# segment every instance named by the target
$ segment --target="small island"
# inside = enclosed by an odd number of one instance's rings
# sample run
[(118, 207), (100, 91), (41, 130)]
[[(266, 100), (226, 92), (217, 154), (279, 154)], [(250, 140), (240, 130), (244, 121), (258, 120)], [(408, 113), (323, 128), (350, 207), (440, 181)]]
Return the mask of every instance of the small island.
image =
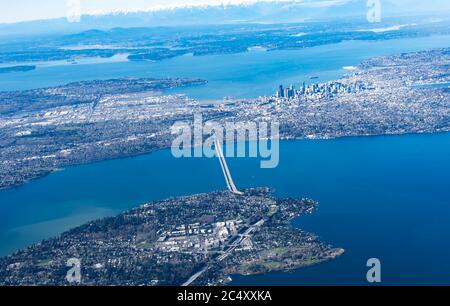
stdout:
[(147, 204), (114, 217), (94, 221), (64, 233), (59, 237), (47, 240), (0, 260), (0, 285), (70, 285), (66, 279), (68, 259), (78, 259), (81, 264), (81, 279), (78, 285), (224, 285), (232, 274), (256, 274), (297, 269), (331, 260), (343, 254), (344, 250), (323, 243), (314, 235), (295, 228), (291, 225), (291, 220), (303, 214), (313, 213), (319, 203), (308, 199), (279, 199), (272, 196), (268, 187), (245, 190), (242, 196), (223, 191), (175, 198)]
[(2, 67), (0, 67), (0, 74), (15, 72), (24, 72), (31, 71), (36, 69), (36, 66), (32, 65), (22, 65), (18, 66)]

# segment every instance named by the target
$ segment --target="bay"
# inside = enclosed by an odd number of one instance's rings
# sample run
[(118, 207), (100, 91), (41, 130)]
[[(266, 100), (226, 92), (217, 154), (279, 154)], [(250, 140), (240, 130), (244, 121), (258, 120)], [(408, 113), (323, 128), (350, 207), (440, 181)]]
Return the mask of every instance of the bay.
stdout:
[[(157, 62), (136, 62), (118, 61), (106, 62), (102, 59), (97, 62), (91, 60), (84, 64), (72, 65), (58, 65), (46, 64), (33, 71), (0, 75), (0, 91), (21, 90), (54, 86), (85, 80), (97, 80), (128, 77), (139, 78), (143, 77), (158, 78), (177, 77), (200, 78), (207, 80), (208, 85), (173, 90), (168, 93), (183, 93), (197, 99), (206, 100), (221, 99), (225, 97), (246, 98), (256, 98), (260, 96), (274, 94), (279, 85), (298, 84), (302, 82), (322, 82), (336, 79), (349, 72), (343, 67), (355, 66), (365, 59), (372, 57), (446, 47), (450, 46), (450, 35), (378, 41), (348, 41), (337, 44), (325, 45), (297, 50), (288, 50), (261, 52), (250, 52), (234, 54), (199, 56), (183, 56)], [(319, 77), (311, 81), (310, 77)]]

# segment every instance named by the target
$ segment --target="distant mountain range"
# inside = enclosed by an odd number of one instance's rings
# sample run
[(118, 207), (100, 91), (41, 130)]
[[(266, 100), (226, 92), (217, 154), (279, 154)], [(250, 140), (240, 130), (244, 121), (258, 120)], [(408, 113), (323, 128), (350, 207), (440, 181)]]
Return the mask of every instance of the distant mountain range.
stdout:
[[(218, 5), (175, 7), (139, 12), (121, 12), (109, 14), (83, 15), (80, 22), (73, 23), (69, 22), (64, 18), (26, 22), (11, 24), (0, 24), (0, 38), (14, 38), (39, 34), (61, 34), (74, 33), (94, 29), (104, 30), (119, 27), (141, 27), (174, 26), (209, 24), (265, 23), (285, 23), (350, 18), (348, 17), (364, 19), (368, 10), (365, 0), (329, 0), (325, 1), (303, 1), (259, 2), (237, 5)], [(401, 15), (401, 10), (405, 8), (396, 1), (382, 0), (383, 16)], [(435, 0), (444, 3), (448, 0)], [(411, 2), (415, 0), (403, 0)], [(442, 11), (443, 16), (447, 15)]]

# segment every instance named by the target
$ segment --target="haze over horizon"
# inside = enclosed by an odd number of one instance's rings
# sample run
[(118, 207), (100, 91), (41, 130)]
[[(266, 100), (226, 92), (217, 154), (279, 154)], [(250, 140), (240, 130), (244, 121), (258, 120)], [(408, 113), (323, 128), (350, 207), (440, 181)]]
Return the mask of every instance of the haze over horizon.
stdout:
[[(367, 0), (129, 0), (125, 1), (121, 0), (112, 0), (108, 1), (102, 0), (70, 0), (66, 1), (56, 0), (40, 0), (42, 1), (18, 0), (12, 2), (4, 0), (0, 0), (2, 10), (0, 10), (0, 24), (11, 24), (30, 21), (62, 18), (67, 16), (70, 9), (79, 4), (81, 15), (104, 15), (118, 13), (147, 12), (152, 12), (167, 11), (177, 9), (188, 9), (206, 7), (221, 7), (226, 8), (231, 7), (242, 6), (246, 7), (261, 4), (277, 4), (282, 5), (284, 9), (288, 9), (292, 7), (310, 9), (325, 9), (334, 7), (338, 8), (346, 5), (348, 15), (351, 15), (351, 9), (352, 5), (359, 6), (366, 4)], [(433, 0), (432, 4), (419, 0), (381, 0), (381, 5), (386, 8), (388, 14), (409, 14), (433, 12), (434, 11), (439, 12), (450, 10), (450, 3), (446, 0)]]

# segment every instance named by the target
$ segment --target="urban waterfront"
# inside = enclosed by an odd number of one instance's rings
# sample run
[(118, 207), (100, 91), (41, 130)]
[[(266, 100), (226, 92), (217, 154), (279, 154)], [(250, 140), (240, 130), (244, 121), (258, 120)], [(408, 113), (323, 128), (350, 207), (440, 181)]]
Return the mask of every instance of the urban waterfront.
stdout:
[[(319, 211), (294, 221), (296, 226), (319, 235), (321, 240), (345, 248), (346, 254), (334, 261), (289, 273), (273, 273), (261, 276), (242, 277), (234, 276), (232, 284), (281, 284), (365, 284), (366, 260), (374, 256), (382, 261), (383, 284), (448, 284), (450, 248), (447, 242), (450, 237), (450, 226), (447, 221), (450, 216), (449, 166), (450, 133), (437, 134), (346, 138), (331, 140), (307, 140), (282, 142), (280, 166), (274, 170), (260, 169), (258, 159), (230, 159), (229, 164), (238, 188), (272, 186), (277, 196), (314, 198), (320, 202)], [(1, 228), (0, 241), (2, 255), (52, 236), (93, 219), (111, 215), (146, 202), (178, 195), (185, 195), (226, 189), (217, 159), (174, 159), (168, 149), (148, 155), (67, 168), (19, 188), (2, 191), (0, 195)]]

